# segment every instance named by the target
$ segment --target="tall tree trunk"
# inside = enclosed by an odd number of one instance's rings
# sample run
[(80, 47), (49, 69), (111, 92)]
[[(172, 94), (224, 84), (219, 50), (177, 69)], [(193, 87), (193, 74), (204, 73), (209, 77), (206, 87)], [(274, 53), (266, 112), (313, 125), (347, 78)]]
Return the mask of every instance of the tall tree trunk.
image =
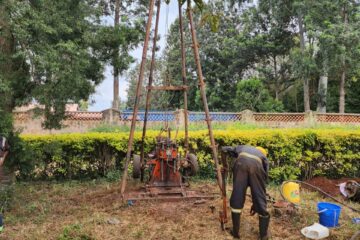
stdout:
[[(305, 112), (310, 111), (310, 102), (309, 85), (309, 81), (308, 76), (303, 76), (303, 80), (304, 86), (303, 84), (304, 92), (304, 110)], [(300, 46), (303, 57), (305, 54), (305, 38), (304, 33), (303, 18), (302, 14), (299, 13), (298, 16), (299, 28), (300, 42)]]
[(298, 108), (298, 104), (297, 91), (295, 86), (295, 108), (296, 112), (299, 112)]
[(279, 79), (277, 73), (277, 62), (276, 55), (273, 56), (274, 64), (274, 70), (275, 86), (275, 99), (278, 100), (279, 100), (279, 93), (280, 89), (278, 88), (280, 88)]
[[(114, 81), (113, 84), (113, 102), (112, 107), (115, 109), (119, 109), (120, 105), (119, 96), (119, 73), (118, 69), (114, 67), (113, 72)], [(116, 0), (115, 3), (115, 10), (114, 27), (116, 28), (119, 26), (120, 22), (120, 6), (121, 2), (120, 0)], [(117, 58), (119, 53), (119, 49), (116, 49), (115, 54), (115, 58)]]
[[(345, 94), (346, 94), (345, 90), (346, 72), (346, 52), (345, 52), (342, 57), (342, 70), (340, 82), (339, 91), (339, 113), (344, 113), (345, 111)], [(346, 6), (344, 6), (343, 9), (344, 23), (345, 31), (347, 31), (348, 21), (348, 16)]]
[(318, 95), (317, 112), (324, 113), (326, 113), (327, 96), (328, 80), (328, 61), (326, 55), (323, 63), (322, 75), (320, 76), (318, 90)]
[[(4, 5), (0, 6), (0, 27), (1, 31), (0, 38), (0, 83), (5, 84), (5, 86), (10, 86), (9, 81), (11, 81), (11, 75), (14, 71), (14, 65), (12, 61), (12, 56), (15, 51), (15, 41), (11, 33), (11, 32), (8, 20), (9, 16)], [(6, 90), (0, 93), (0, 112), (3, 111), (10, 114), (14, 107), (14, 103), (12, 94), (12, 90)]]
[(346, 74), (345, 67), (343, 67), (343, 71), (342, 72), (340, 81), (339, 96), (339, 113), (344, 113), (345, 111), (345, 84)]
[(127, 152), (126, 157), (123, 174), (121, 184), (121, 190), (120, 188), (122, 198), (124, 201), (124, 192), (126, 187), (127, 177), (128, 168), (133, 148), (133, 144), (135, 128), (137, 115), (138, 113), (139, 103), (141, 96), (141, 89), (143, 82), (147, 53), (148, 46), (149, 42), (152, 23), (152, 19), (154, 7), (155, 0), (149, 0), (149, 8), (148, 19), (146, 27), (146, 31), (143, 50), (141, 63), (139, 71), (139, 76), (138, 81), (136, 87), (136, 94), (133, 113), (133, 117), (132, 117), (130, 133), (128, 141)]

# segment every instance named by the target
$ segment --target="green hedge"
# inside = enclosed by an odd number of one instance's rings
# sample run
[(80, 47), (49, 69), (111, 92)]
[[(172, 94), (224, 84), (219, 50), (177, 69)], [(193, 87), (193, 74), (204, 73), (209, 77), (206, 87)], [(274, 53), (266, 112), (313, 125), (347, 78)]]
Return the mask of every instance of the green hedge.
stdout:
[[(340, 177), (345, 176), (360, 177), (360, 131), (340, 130), (286, 130), (282, 129), (272, 130), (260, 129), (262, 130), (230, 131), (214, 131), (216, 141), (220, 146), (229, 145), (247, 144), (263, 146), (269, 150), (270, 176), (273, 181), (281, 181), (285, 179), (301, 178), (302, 179), (320, 175), (331, 177)], [(26, 154), (22, 161), (13, 162), (12, 166), (16, 168), (18, 177), (22, 179), (53, 179), (97, 177), (106, 175), (108, 171), (121, 168), (126, 154), (128, 133), (87, 133), (85, 134), (70, 134), (33, 136), (27, 135), (21, 136), (23, 143), (23, 150)], [(199, 157), (200, 176), (205, 178), (214, 176), (214, 169), (206, 130), (190, 132), (190, 143), (192, 151)], [(146, 150), (148, 151), (154, 147), (154, 138), (159, 132), (148, 131), (146, 142)], [(135, 152), (139, 152), (140, 133), (135, 133)], [(183, 135), (179, 134), (178, 141), (181, 146), (183, 139)]]

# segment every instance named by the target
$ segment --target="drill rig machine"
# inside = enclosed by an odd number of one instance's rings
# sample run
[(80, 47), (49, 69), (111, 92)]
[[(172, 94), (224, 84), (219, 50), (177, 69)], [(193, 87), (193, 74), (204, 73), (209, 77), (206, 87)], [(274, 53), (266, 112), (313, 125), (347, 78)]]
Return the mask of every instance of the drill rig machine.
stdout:
[[(152, 55), (148, 83), (146, 94), (146, 105), (143, 127), (140, 155), (133, 155), (133, 145), (135, 128), (142, 88), (148, 48), (151, 30), (153, 13), (154, 13), (155, 0), (149, 0), (149, 11), (139, 76), (136, 90), (136, 94), (130, 133), (129, 137), (127, 153), (121, 185), (121, 192), (123, 199), (127, 180), (127, 173), (129, 164), (132, 159), (133, 165), (133, 177), (138, 178), (144, 181), (145, 172), (149, 172), (149, 178), (143, 193), (131, 196), (131, 194), (126, 195), (128, 200), (170, 198), (206, 198), (207, 196), (199, 195), (194, 191), (190, 191), (186, 189), (186, 177), (196, 174), (198, 167), (196, 156), (189, 152), (188, 129), (188, 101), (187, 97), (188, 87), (186, 72), (184, 33), (182, 14), (182, 5), (187, 4), (187, 12), (192, 43), (192, 47), (197, 71), (198, 83), (205, 114), (205, 119), (208, 129), (208, 133), (212, 155), (216, 169), (217, 182), (220, 188), (224, 201), (224, 211), (220, 213), (220, 220), (223, 224), (227, 222), (226, 207), (226, 195), (224, 174), (222, 174), (218, 159), (217, 147), (215, 142), (207, 100), (205, 88), (205, 84), (200, 61), (199, 48), (192, 12), (191, 1), (178, 1), (179, 5), (179, 25), (182, 77), (182, 81), (183, 85), (179, 86), (170, 85), (158, 86), (153, 86), (153, 74), (155, 63), (156, 44), (157, 44), (159, 20), (161, 5), (161, 0), (156, 0), (157, 13), (153, 40)], [(160, 90), (167, 91), (181, 91), (185, 94), (183, 98), (185, 133), (183, 152), (181, 155), (176, 139), (172, 139), (170, 133), (170, 129), (167, 125), (155, 141), (155, 148), (152, 152), (145, 154), (144, 149), (145, 139), (147, 126), (148, 114), (150, 107), (151, 92)], [(166, 136), (161, 135), (166, 131)]]

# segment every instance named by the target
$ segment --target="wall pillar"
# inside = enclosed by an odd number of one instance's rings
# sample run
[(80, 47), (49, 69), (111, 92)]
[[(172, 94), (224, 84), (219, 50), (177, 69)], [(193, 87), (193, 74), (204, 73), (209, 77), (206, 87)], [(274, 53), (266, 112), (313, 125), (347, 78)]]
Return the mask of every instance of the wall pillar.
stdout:
[(316, 119), (317, 121), (316, 115), (317, 114), (312, 111), (307, 111), (306, 113), (305, 111), (305, 115), (304, 119), (305, 125), (310, 126), (312, 126), (316, 124)]
[(107, 109), (103, 111), (102, 112), (103, 116), (102, 116), (104, 124), (112, 124), (116, 125), (120, 124), (120, 111), (116, 109), (110, 108), (111, 109)]
[(252, 111), (247, 109), (247, 110), (242, 111), (241, 114), (242, 118), (241, 116), (241, 122), (243, 123), (250, 124), (254, 124), (255, 122), (255, 120), (254, 115)]
[(184, 112), (186, 111), (183, 109), (177, 109), (174, 113), (175, 125), (181, 128), (181, 127), (185, 127), (185, 114), (189, 114)]

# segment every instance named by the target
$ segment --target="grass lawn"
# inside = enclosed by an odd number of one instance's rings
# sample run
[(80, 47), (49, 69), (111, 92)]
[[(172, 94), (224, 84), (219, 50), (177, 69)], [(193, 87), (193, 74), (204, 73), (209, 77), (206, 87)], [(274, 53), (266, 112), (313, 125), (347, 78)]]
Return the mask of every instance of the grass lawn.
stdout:
[[(235, 130), (245, 130), (268, 129), (274, 129), (278, 128), (285, 129), (291, 129), (314, 130), (320, 130), (318, 129), (327, 130), (360, 130), (360, 126), (355, 125), (333, 124), (315, 124), (312, 126), (304, 126), (300, 125), (296, 126), (280, 127), (268, 126), (259, 124), (246, 124), (239, 122), (213, 122), (211, 127), (215, 130), (226, 130), (230, 131)], [(111, 132), (109, 133), (118, 132), (130, 132), (130, 124), (118, 126), (103, 124), (89, 130), (91, 132)], [(189, 123), (189, 131), (207, 130), (207, 126), (205, 122), (199, 121), (201, 122), (195, 122)], [(151, 124), (146, 128), (149, 130), (160, 131), (165, 126), (160, 122), (156, 124)], [(136, 131), (142, 131), (142, 125), (140, 124), (136, 126)], [(184, 131), (184, 126), (179, 126), (179, 131)], [(171, 128), (175, 130), (178, 128), (170, 124)]]
[[(221, 206), (221, 198), (209, 200), (202, 204), (196, 205), (194, 201), (180, 202), (138, 202), (133, 206), (124, 205), (120, 200), (119, 183), (109, 182), (102, 180), (80, 182), (72, 181), (60, 183), (56, 182), (17, 183), (12, 186), (13, 197), (4, 215), (5, 230), (0, 235), (0, 239), (13, 240), (56, 239), (63, 240), (78, 239), (76, 240), (105, 239), (233, 239), (227, 232), (222, 232), (218, 220), (218, 212)], [(316, 193), (303, 190), (302, 195), (302, 207), (294, 216), (283, 215), (279, 217), (272, 217), (270, 227), (273, 239), (304, 239), (300, 232), (301, 228), (311, 225), (318, 220), (316, 209), (316, 202), (330, 200), (324, 199)], [(351, 218), (360, 216), (343, 207), (339, 228), (332, 229), (330, 239), (349, 239), (360, 227), (351, 222)], [(249, 215), (251, 200), (247, 199), (241, 222), (241, 234), (244, 239), (257, 239), (258, 233), (257, 217)], [(192, 188), (207, 193), (218, 193), (218, 189), (214, 182), (199, 181), (192, 183)], [(281, 199), (276, 187), (269, 187), (269, 191), (274, 198)], [(138, 183), (130, 182), (128, 189), (135, 189), (139, 187)], [(352, 204), (353, 207), (360, 208), (360, 204)], [(212, 213), (211, 206), (215, 206), (216, 210)], [(268, 210), (273, 211), (270, 205)]]

